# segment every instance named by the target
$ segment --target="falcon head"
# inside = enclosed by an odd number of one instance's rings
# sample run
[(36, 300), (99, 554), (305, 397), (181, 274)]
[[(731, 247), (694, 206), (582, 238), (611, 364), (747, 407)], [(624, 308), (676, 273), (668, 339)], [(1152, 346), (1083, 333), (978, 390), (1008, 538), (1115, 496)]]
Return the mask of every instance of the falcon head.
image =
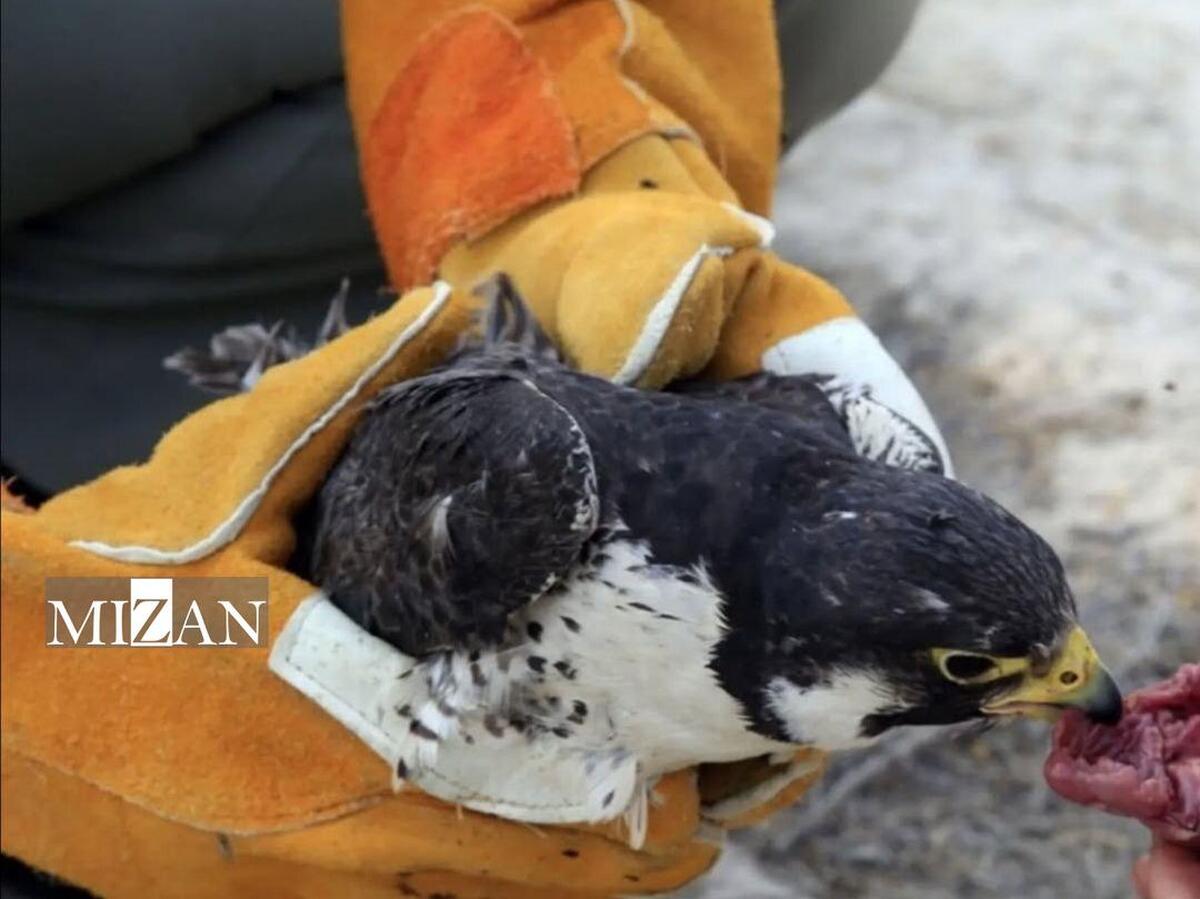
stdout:
[(932, 474), (865, 463), (851, 466), (795, 505), (786, 525), (765, 542), (766, 560), (756, 586), (763, 599), (759, 621), (733, 621), (713, 668), (747, 709), (756, 729), (774, 738), (833, 749), (857, 745), (899, 725), (942, 725), (991, 716), (1055, 717), (1065, 707), (1079, 707), (1095, 720), (1113, 723), (1120, 715), (1121, 695), (1077, 621), (1076, 608), (1059, 559), (1044, 540), (994, 501), (958, 483)]

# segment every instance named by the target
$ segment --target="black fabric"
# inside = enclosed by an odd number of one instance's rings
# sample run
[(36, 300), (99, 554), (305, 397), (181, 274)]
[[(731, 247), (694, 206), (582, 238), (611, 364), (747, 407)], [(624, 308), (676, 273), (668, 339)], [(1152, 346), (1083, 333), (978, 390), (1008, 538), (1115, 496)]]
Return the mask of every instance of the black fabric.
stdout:
[(339, 274), (379, 269), (357, 176), (354, 144), (344, 106), (343, 88), (337, 84), (277, 97), (271, 105), (214, 131), (183, 158), (162, 164), (108, 192), (53, 214), (28, 220), (5, 234), (1, 267), (5, 302), (107, 310), (281, 299), (298, 291), (335, 284)]
[(895, 56), (906, 35), (919, 6), (919, 0), (775, 0), (775, 14), (784, 87), (782, 144), (785, 149), (793, 145), (799, 138), (850, 102), (875, 81)]
[(55, 0), (49, 3), (11, 2), (0, 3), (3, 158), (0, 191), (4, 227), (33, 215), (45, 213), (189, 150), (202, 133), (270, 100), (277, 91), (292, 91), (342, 77), (336, 3), (326, 0), (170, 0)]
[(317, 325), (342, 277), (350, 276), (355, 287), (349, 306), (352, 318), (359, 321), (386, 301), (378, 291), (385, 280), (358, 184), (354, 146), (340, 84), (277, 97), (272, 104), (210, 133), (191, 152), (55, 214), (29, 220), (6, 232), (0, 257), (0, 386), (3, 392), (0, 421), (4, 462), (37, 488), (53, 491), (88, 480), (115, 465), (142, 460), (168, 425), (209, 400), (161, 368), (162, 358), (185, 345), (203, 345), (212, 334), (235, 322), (286, 320), (309, 327)]
[(350, 313), (360, 319), (385, 301), (376, 291), (385, 282), (357, 176), (355, 151), (342, 86), (336, 4), (325, 0), (201, 0), (65, 1), (53, 3), (3, 3), (3, 246), (0, 252), (0, 388), (0, 448), (5, 466), (38, 491), (53, 492), (87, 480), (116, 465), (141, 460), (171, 423), (209, 400), (160, 368), (162, 358), (185, 344), (201, 344), (226, 325), (250, 320), (316, 323), (344, 275), (356, 283)]
[(94, 899), (94, 894), (26, 865), (18, 859), (5, 855), (0, 860), (0, 895), (5, 899)]

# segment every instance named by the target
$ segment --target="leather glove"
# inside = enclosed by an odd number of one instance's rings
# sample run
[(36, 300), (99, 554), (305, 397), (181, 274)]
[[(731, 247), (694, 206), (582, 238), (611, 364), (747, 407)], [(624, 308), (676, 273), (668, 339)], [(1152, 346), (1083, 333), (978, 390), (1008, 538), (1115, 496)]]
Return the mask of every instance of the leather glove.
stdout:
[[(586, 370), (650, 388), (694, 374), (720, 378), (757, 370), (822, 372), (865, 389), (938, 438), (914, 390), (833, 287), (769, 254), (768, 209), (778, 137), (778, 79), (769, 3), (721, 4), (720, 15), (696, 2), (505, 2), (463, 9), (461, 4), (349, 0), (343, 8), (351, 102), (371, 212), (396, 287), (409, 291), (386, 313), (303, 359), (269, 371), (251, 392), (212, 404), (172, 429), (146, 464), (113, 472), (31, 513), (4, 511), (3, 722), (4, 850), (105, 895), (327, 895), (592, 896), (671, 889), (698, 875), (715, 860), (720, 827), (753, 822), (800, 795), (821, 771), (819, 755), (777, 765), (762, 759), (677, 773), (660, 781), (643, 848), (632, 850), (620, 824), (532, 826), (460, 808), (408, 787), (395, 792), (390, 767), (335, 719), (269, 671), (268, 654), (313, 588), (286, 570), (295, 540), (291, 522), (338, 454), (364, 402), (388, 383), (422, 372), (447, 352), (469, 320), (465, 289), (500, 269), (509, 273), (572, 360)], [(61, 576), (266, 576), (270, 586), (268, 646), (242, 650), (56, 649), (44, 646), (43, 578)], [(438, 275), (455, 288), (422, 286)]]
[[(35, 512), (5, 506), (3, 514), (2, 664), (3, 850), (104, 896), (373, 896), (454, 894), (461, 896), (597, 896), (674, 888), (698, 875), (715, 860), (718, 842), (706, 815), (737, 817), (802, 788), (821, 766), (819, 757), (807, 763), (716, 773), (679, 772), (660, 781), (645, 843), (634, 851), (621, 823), (537, 827), (467, 810), (403, 785), (396, 792), (390, 765), (319, 706), (271, 672), (267, 658), (315, 588), (287, 570), (296, 540), (291, 522), (337, 456), (363, 404), (385, 385), (419, 373), (447, 353), (469, 322), (471, 303), (442, 284), (409, 292), (386, 312), (297, 361), (273, 367), (246, 393), (212, 403), (171, 429), (145, 464), (122, 468), (55, 498)], [(52, 577), (265, 577), (269, 590), (265, 645), (253, 648), (54, 647), (46, 645), (45, 579)]]
[(703, 2), (500, 2), (481, 6), (344, 0), (343, 13), (349, 94), (370, 211), (392, 280), (401, 289), (438, 276), (467, 289), (499, 271), (506, 271), (568, 357), (583, 370), (650, 388), (687, 376), (728, 377), (763, 369), (782, 374), (828, 374), (832, 393), (850, 421), (871, 419), (858, 443), (866, 451), (886, 445), (893, 431), (919, 430), (949, 474), (946, 446), (919, 393), (840, 293), (827, 282), (770, 254), (769, 208), (779, 135), (779, 80), (770, 4), (746, 1), (707, 10)]

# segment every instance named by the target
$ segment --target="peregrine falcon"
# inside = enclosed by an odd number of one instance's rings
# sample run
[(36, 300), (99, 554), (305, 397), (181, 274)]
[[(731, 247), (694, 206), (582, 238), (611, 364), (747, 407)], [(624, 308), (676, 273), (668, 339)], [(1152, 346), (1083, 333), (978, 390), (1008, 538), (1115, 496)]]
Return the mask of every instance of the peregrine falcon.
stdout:
[(481, 330), (440, 367), (384, 390), (369, 406), (313, 502), (302, 535), (303, 573), (363, 628), (412, 657), (406, 700), (389, 713), (404, 719), (408, 740), (396, 773), (403, 778), (431, 765), (449, 741), (487, 751), (488, 740), (520, 738), (583, 768), (595, 784), (597, 818), (628, 813), (659, 774), (696, 764), (779, 754), (804, 745), (832, 751), (863, 745), (902, 725), (940, 725), (1011, 714), (1045, 715), (1070, 705), (1106, 722), (1120, 715), (1121, 697), (1082, 629), (1060, 560), (1039, 536), (986, 496), (945, 477), (931, 441), (895, 413), (820, 377), (756, 376), (720, 384), (688, 383), (666, 392), (633, 389), (581, 373), (564, 362), (507, 281), (499, 279)]

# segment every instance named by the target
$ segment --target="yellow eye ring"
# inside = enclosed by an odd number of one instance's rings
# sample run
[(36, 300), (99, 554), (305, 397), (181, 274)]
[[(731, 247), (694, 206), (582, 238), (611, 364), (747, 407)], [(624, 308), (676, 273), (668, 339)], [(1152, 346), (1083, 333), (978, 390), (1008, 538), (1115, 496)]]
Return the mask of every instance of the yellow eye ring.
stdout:
[(938, 648), (931, 651), (932, 660), (943, 677), (955, 683), (966, 685), (974, 685), (988, 683), (1021, 673), (1028, 669), (1029, 661), (1023, 658), (990, 656), (985, 654), (962, 650)]

